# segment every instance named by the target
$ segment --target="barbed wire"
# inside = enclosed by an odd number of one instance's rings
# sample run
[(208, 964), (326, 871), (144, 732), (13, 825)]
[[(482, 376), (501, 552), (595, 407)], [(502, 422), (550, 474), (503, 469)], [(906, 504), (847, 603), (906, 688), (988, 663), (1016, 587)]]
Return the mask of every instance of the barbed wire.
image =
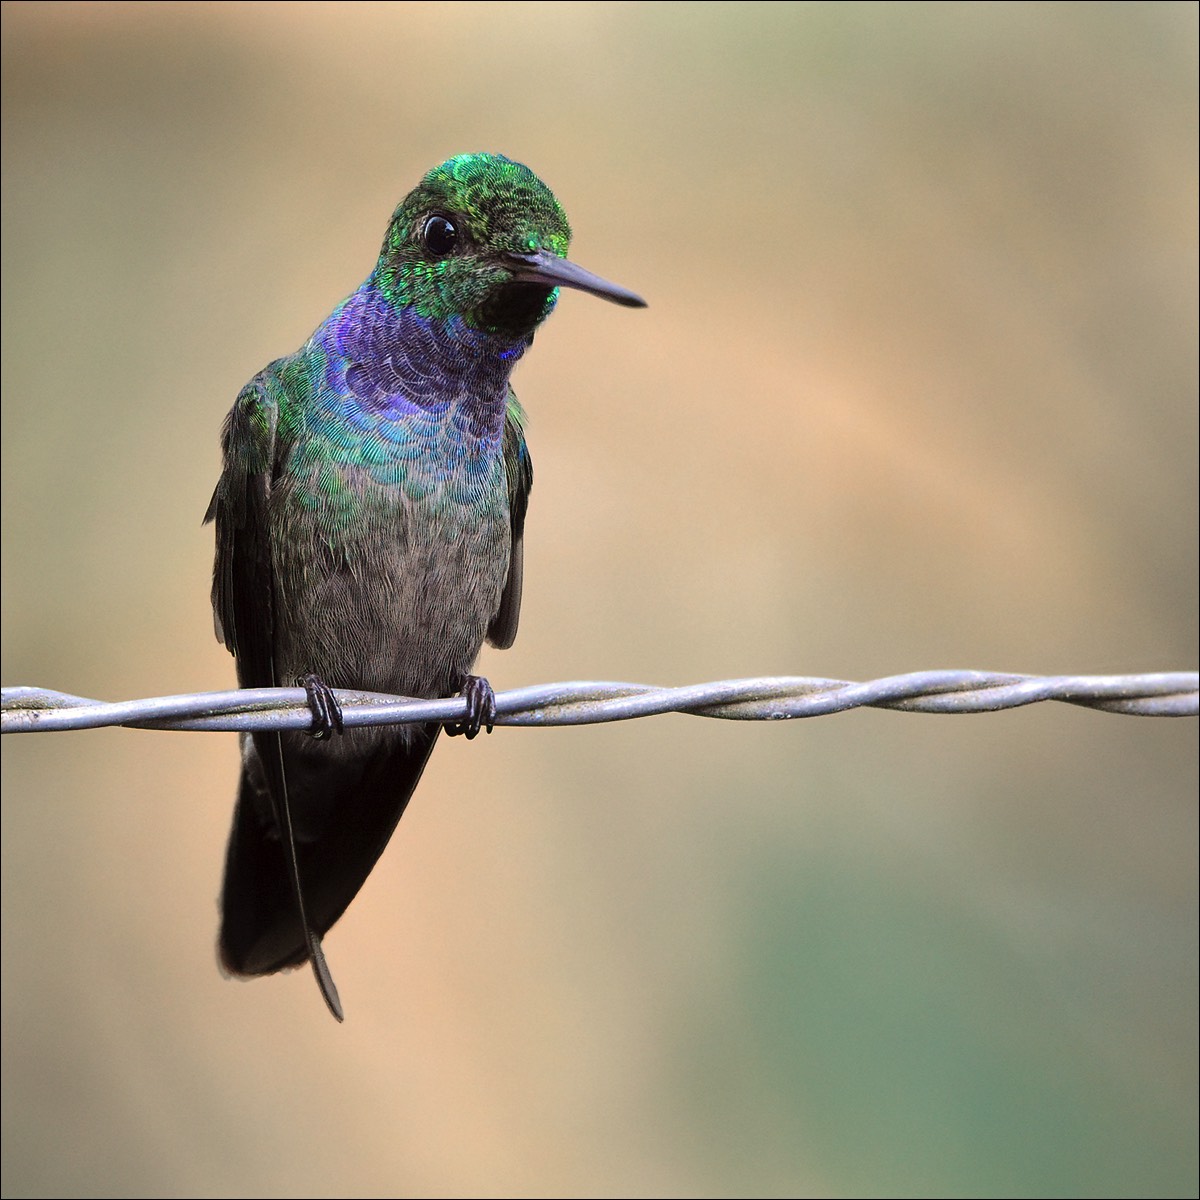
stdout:
[[(723, 719), (775, 721), (817, 717), (864, 707), (939, 714), (992, 712), (1052, 700), (1124, 715), (1192, 717), (1200, 713), (1200, 675), (1194, 672), (1093, 676), (1034, 676), (963, 670), (934, 670), (858, 682), (806, 677), (770, 677), (721, 681), (675, 688), (620, 682), (564, 682), (497, 692), (495, 725), (514, 726), (576, 725), (626, 720), (672, 712)], [(0, 693), (0, 731), (4, 733), (51, 732), (116, 726), (181, 731), (273, 731), (309, 729), (313, 721), (303, 688), (246, 689), (159, 697), (108, 703), (36, 687), (10, 687)], [(425, 701), (347, 689), (337, 689), (347, 728), (423, 722), (451, 723), (466, 718), (466, 702), (460, 697)]]

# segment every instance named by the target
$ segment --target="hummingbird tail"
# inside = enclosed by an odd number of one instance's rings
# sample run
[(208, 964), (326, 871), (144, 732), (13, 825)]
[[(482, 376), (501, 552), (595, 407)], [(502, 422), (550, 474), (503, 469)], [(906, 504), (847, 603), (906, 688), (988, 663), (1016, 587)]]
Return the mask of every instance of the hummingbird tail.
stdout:
[[(295, 830), (295, 853), (307, 919), (317, 944), (350, 904), (385, 848), (424, 769), (440, 728), (421, 726), (364, 757), (327, 755), (314, 773), (311, 744), (296, 742), (284, 749), (284, 760)], [(300, 965), (310, 959), (312, 944), (301, 922), (287, 849), (280, 835), (263, 770), (251, 742), (247, 749), (227, 852), (223, 887), (219, 955), (222, 968), (234, 976), (258, 976)]]

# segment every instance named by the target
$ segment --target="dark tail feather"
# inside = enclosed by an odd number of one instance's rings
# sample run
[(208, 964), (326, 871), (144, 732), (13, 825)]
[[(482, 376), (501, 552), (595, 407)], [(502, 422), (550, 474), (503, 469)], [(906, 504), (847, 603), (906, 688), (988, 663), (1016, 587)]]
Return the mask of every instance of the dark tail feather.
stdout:
[[(297, 821), (296, 853), (308, 922), (319, 939), (337, 921), (362, 886), (386, 846), (423, 771), (440, 729), (436, 726), (415, 728), (407, 743), (393, 742), (370, 758), (338, 762), (328, 773), (328, 793), (321, 795), (321, 806), (329, 818), (315, 836), (305, 836), (304, 820)], [(243, 768), (226, 859), (219, 947), (222, 966), (233, 975), (265, 975), (309, 960), (309, 948), (300, 920), (289, 864), (270, 804), (247, 764)], [(289, 764), (289, 792), (296, 767)]]

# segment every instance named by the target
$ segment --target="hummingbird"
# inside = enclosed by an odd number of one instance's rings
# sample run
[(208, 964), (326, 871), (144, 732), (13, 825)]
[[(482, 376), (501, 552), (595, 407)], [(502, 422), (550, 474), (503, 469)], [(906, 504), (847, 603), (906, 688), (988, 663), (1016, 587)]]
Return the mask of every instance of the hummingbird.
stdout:
[(314, 717), (309, 731), (243, 734), (241, 775), (224, 869), (218, 956), (228, 974), (253, 977), (310, 962), (331, 1013), (344, 1016), (320, 941), (360, 890), (404, 812), (442, 728), (434, 724), (345, 729), (334, 689), (359, 689), (421, 698), (466, 697), (466, 717), (445, 729), (472, 737), (495, 718), (494, 692), (471, 668), (484, 641), (506, 649), (516, 637), (523, 582), (523, 531), (533, 474), (522, 411), (509, 376), (565, 287), (631, 307), (645, 307), (642, 298), (567, 261), (570, 225), (553, 193), (529, 168), (500, 155), (477, 153), (454, 157), (429, 171), (393, 212), (375, 267), (358, 290), (340, 303), (297, 352), (272, 362), (241, 390), (222, 428), (223, 468), (206, 515), (217, 531), (212, 599), (217, 637), (234, 654), (240, 687), (302, 685)]

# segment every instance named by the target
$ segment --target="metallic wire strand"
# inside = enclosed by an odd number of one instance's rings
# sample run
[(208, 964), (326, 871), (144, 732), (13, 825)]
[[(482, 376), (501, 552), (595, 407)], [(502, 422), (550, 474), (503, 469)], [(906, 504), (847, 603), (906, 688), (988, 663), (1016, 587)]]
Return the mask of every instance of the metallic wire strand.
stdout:
[[(1052, 700), (1119, 714), (1149, 716), (1196, 716), (1200, 710), (1200, 675), (1190, 672), (1110, 676), (1030, 676), (944, 669), (893, 676), (862, 683), (817, 678), (775, 677), (722, 681), (674, 688), (615, 682), (566, 682), (511, 690), (496, 694), (496, 725), (550, 726), (602, 723), (674, 712), (732, 720), (787, 720), (826, 715), (866, 707), (925, 713), (969, 713), (992, 712)], [(251, 689), (172, 696), (108, 703), (33, 687), (2, 689), (0, 733), (44, 732), (120, 726), (183, 731), (305, 730), (313, 723), (303, 688)], [(460, 697), (423, 701), (339, 688), (346, 727), (463, 720), (467, 703)]]

